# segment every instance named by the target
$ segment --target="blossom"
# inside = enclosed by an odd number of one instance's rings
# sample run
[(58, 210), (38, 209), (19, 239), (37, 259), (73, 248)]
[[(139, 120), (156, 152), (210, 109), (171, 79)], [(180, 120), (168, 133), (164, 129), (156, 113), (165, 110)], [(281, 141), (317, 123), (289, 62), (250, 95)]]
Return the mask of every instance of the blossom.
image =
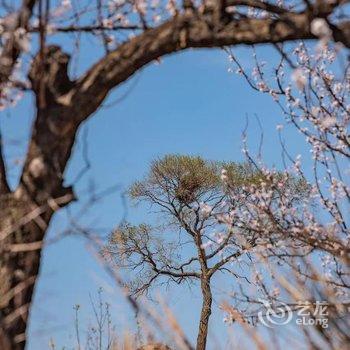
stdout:
[(71, 0), (62, 0), (62, 6), (68, 9), (70, 9), (72, 5), (71, 4)]
[(236, 12), (236, 6), (228, 6), (225, 8), (225, 12), (231, 14)]
[(201, 204), (200, 202), (200, 206), (201, 212), (202, 213), (204, 217), (208, 217), (210, 214), (212, 210), (212, 207), (211, 206), (207, 204), (202, 202)]
[(112, 27), (113, 29), (113, 23), (111, 19), (108, 19), (106, 18), (102, 20), (102, 23), (103, 27), (111, 29)]
[(267, 89), (267, 85), (262, 81), (260, 82), (258, 82), (257, 86), (260, 92), (261, 91), (266, 91)]
[(204, 243), (201, 245), (201, 249), (205, 249), (204, 250), (212, 246), (213, 244), (214, 243), (210, 241), (206, 241), (208, 242)]
[(311, 33), (316, 36), (322, 39), (328, 39), (331, 37), (332, 33), (331, 29), (329, 28), (328, 24), (325, 19), (321, 18), (315, 18), (311, 23)]
[(329, 116), (325, 118), (321, 121), (321, 126), (325, 129), (331, 128), (331, 127), (335, 126), (336, 122), (336, 118), (331, 116)]
[(291, 76), (291, 77), (298, 89), (302, 90), (305, 87), (306, 83), (306, 78), (302, 69), (299, 67), (294, 70)]
[(221, 179), (224, 183), (225, 182), (228, 180), (227, 171), (226, 169), (222, 169), (221, 174)]

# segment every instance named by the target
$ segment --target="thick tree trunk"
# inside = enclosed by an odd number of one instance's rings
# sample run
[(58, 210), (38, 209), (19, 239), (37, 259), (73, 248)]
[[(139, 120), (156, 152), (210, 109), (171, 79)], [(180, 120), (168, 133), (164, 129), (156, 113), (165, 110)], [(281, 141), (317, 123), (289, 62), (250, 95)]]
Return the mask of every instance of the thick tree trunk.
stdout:
[(32, 300), (35, 283), (39, 272), (41, 253), (41, 244), (48, 224), (53, 212), (52, 210), (47, 210), (41, 215), (24, 225), (19, 225), (32, 211), (34, 207), (33, 203), (16, 199), (16, 194), (10, 194), (0, 197), (0, 233), (1, 237), (0, 256), (0, 350), (17, 350), (24, 349), (26, 337), (25, 335), (30, 306)]
[(4, 161), (0, 162), (0, 350), (19, 350), (25, 348), (27, 322), (35, 285), (39, 273), (42, 244), (52, 216), (56, 210), (70, 203), (75, 198), (71, 188), (63, 185), (65, 168), (71, 153), (77, 130), (83, 118), (69, 106), (58, 104), (57, 100), (64, 92), (70, 89), (71, 83), (67, 75), (67, 68), (69, 57), (61, 52), (56, 46), (48, 48), (45, 52), (45, 64), (37, 57), (33, 62), (30, 75), (33, 90), (36, 94), (38, 108), (31, 140), (19, 185), (15, 192), (11, 192), (6, 183)]
[[(73, 200), (74, 196), (71, 187), (63, 187), (63, 175), (71, 150), (79, 123), (67, 123), (69, 127), (62, 128), (62, 120), (72, 121), (69, 109), (57, 106), (50, 99), (50, 90), (45, 88), (46, 100), (50, 105), (45, 109), (38, 109), (36, 121), (33, 131), (32, 137), (19, 186), (14, 192), (7, 191), (0, 195), (0, 350), (20, 350), (25, 348), (27, 322), (35, 285), (39, 273), (42, 245), (46, 233), (52, 216), (57, 209), (68, 204)], [(62, 89), (60, 82), (57, 78), (55, 87), (57, 90)], [(46, 78), (52, 83), (54, 79), (48, 74)], [(57, 65), (61, 62), (56, 58), (53, 63)], [(61, 80), (66, 78), (60, 75)]]
[(209, 323), (209, 319), (211, 314), (212, 302), (212, 294), (210, 284), (210, 279), (203, 279), (201, 282), (201, 287), (203, 299), (201, 313), (198, 333), (197, 340), (196, 350), (205, 350), (206, 348), (208, 329)]

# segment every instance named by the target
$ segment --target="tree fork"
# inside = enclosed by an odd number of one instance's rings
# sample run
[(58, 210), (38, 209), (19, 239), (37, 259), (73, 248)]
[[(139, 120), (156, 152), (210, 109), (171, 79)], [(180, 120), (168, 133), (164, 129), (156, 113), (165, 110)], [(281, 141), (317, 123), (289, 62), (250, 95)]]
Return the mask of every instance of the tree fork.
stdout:
[(20, 350), (25, 348), (27, 322), (31, 305), (36, 281), (39, 273), (42, 247), (47, 230), (54, 212), (74, 200), (73, 188), (63, 186), (63, 175), (71, 150), (79, 124), (70, 118), (69, 109), (58, 104), (57, 99), (71, 87), (72, 83), (68, 77), (67, 71), (69, 56), (62, 53), (57, 46), (46, 48), (46, 60), (43, 65), (37, 58), (33, 61), (30, 77), (32, 84), (32, 88), (38, 100), (40, 91), (44, 91), (46, 106), (37, 110), (37, 115), (29, 148), (26, 161), (18, 187), (14, 192), (10, 191), (6, 181), (6, 173), (3, 156), (0, 162), (0, 290), (0, 350)]

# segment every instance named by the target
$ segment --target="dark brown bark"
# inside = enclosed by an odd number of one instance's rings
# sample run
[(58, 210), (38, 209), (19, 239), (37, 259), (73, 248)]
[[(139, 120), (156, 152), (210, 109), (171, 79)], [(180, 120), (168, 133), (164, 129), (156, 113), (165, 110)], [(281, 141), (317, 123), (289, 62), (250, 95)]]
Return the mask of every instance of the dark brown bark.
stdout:
[[(39, 273), (41, 254), (41, 246), (54, 211), (74, 200), (72, 189), (63, 187), (63, 174), (69, 158), (79, 124), (71, 118), (70, 109), (57, 103), (57, 98), (70, 88), (71, 84), (67, 76), (68, 56), (63, 54), (57, 47), (50, 47), (46, 52), (46, 61), (44, 66), (39, 60), (34, 61), (30, 76), (33, 86), (33, 90), (38, 98), (40, 86), (44, 86), (45, 108), (38, 108), (27, 158), (19, 185), (15, 192), (5, 194), (0, 197), (0, 278), (1, 283), (0, 294), (0, 350), (21, 349), (25, 347), (27, 321), (36, 280)], [(43, 77), (42, 85), (36, 80), (39, 76)], [(39, 67), (44, 70), (43, 74), (38, 74)]]
[(212, 306), (212, 294), (210, 284), (210, 279), (203, 278), (201, 281), (201, 287), (202, 295), (203, 299), (198, 332), (196, 350), (205, 350), (207, 341), (209, 322)]
[(35, 285), (39, 273), (42, 244), (53, 213), (61, 206), (65, 205), (72, 200), (72, 195), (68, 194), (40, 206), (36, 203), (31, 201), (24, 189), (19, 189), (15, 193), (4, 195), (0, 197), (0, 280), (0, 350), (21, 349), (25, 348), (27, 322)]
[(72, 200), (72, 196), (68, 194), (62, 197), (44, 202), (43, 197), (40, 204), (31, 200), (25, 188), (19, 188), (15, 193), (1, 196), (0, 201), (0, 229), (1, 235), (0, 258), (0, 279), (1, 283), (0, 290), (0, 350), (24, 349), (26, 337), (25, 335), (28, 317), (36, 280), (39, 273), (42, 243), (53, 213), (57, 208), (66, 204)]
[[(24, 226), (17, 228), (17, 223), (25, 217), (34, 206), (32, 203), (17, 199), (12, 195), (3, 196), (0, 200), (1, 213), (0, 216), (0, 232), (4, 232), (11, 226), (15, 228), (14, 231), (2, 240), (1, 251), (0, 269), (1, 293), (0, 310), (1, 314), (0, 323), (0, 349), (5, 350), (17, 350), (24, 348), (26, 327), (36, 279), (38, 275), (40, 265), (41, 249), (36, 249), (32, 250), (26, 251), (26, 244), (33, 242), (42, 241), (45, 233), (45, 227), (41, 226), (38, 220), (34, 220)], [(47, 223), (52, 215), (52, 210), (47, 210), (41, 218)], [(12, 249), (20, 243), (21, 249)]]

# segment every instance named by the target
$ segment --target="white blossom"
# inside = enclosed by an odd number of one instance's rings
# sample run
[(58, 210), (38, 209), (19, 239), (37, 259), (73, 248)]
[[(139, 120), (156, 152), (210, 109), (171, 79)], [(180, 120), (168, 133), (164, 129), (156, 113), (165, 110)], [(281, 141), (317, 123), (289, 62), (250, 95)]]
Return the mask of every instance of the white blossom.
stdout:
[(294, 70), (291, 77), (298, 89), (302, 90), (305, 86), (307, 81), (306, 78), (305, 74), (301, 68), (298, 68)]
[(221, 174), (221, 179), (223, 182), (227, 182), (228, 178), (227, 171), (226, 169), (222, 169)]
[(331, 29), (330, 29), (328, 24), (325, 19), (321, 18), (315, 18), (311, 23), (311, 33), (320, 38), (321, 39), (328, 39), (331, 37), (332, 33)]

